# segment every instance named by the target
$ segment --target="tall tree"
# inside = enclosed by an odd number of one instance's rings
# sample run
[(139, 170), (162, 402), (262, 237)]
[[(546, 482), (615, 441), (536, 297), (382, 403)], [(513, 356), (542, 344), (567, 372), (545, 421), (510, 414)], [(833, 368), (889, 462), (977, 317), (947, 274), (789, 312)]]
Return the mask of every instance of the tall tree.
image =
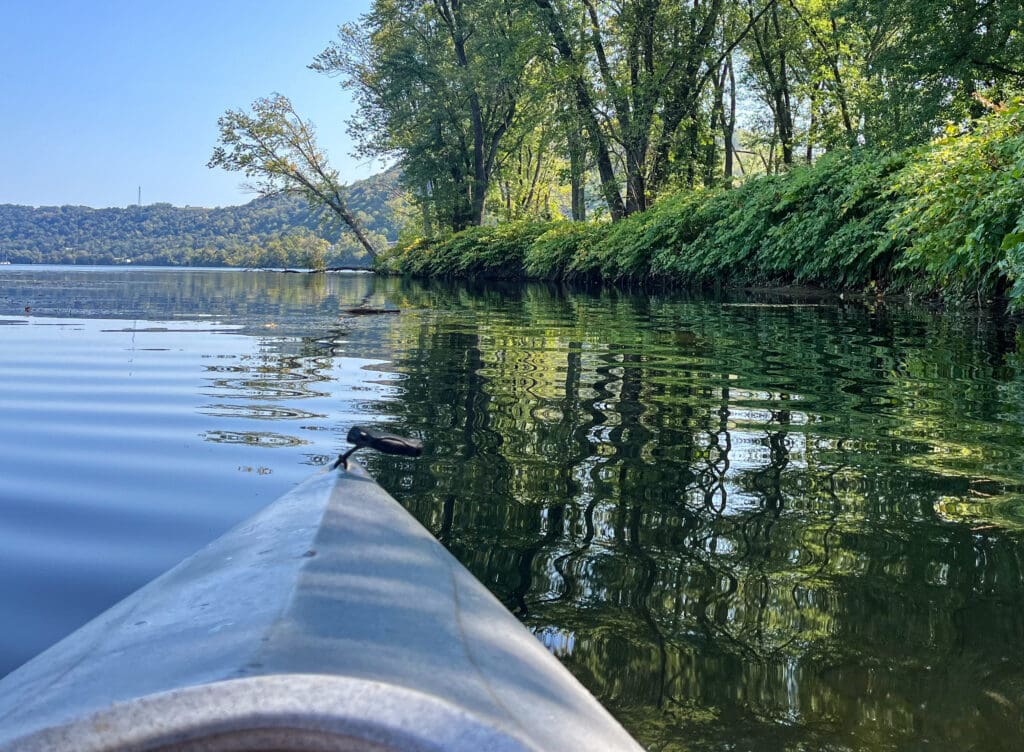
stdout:
[(396, 156), (415, 195), (432, 207), (436, 220), (456, 231), (482, 222), (486, 198), (504, 140), (518, 125), (522, 98), (535, 94), (525, 83), (537, 49), (537, 39), (526, 31), (527, 20), (519, 3), (509, 0), (430, 0), (376, 0), (370, 12), (357, 24), (341, 27), (338, 40), (317, 56), (311, 68), (332, 75), (342, 75), (345, 85), (354, 89), (361, 107), (352, 128), (364, 153)]
[(572, 22), (575, 15), (571, 8), (559, 9), (552, 0), (533, 0), (538, 10), (542, 27), (546, 30), (564, 68), (564, 77), (569, 89), (591, 153), (596, 161), (602, 193), (613, 221), (620, 219), (626, 215), (626, 208), (622, 198), (620, 184), (614, 167), (610, 142), (601, 126), (594, 87), (590, 78), (585, 54), (581, 50), (581, 45), (566, 31), (573, 28)]
[[(795, 137), (796, 87), (795, 64), (806, 39), (800, 32), (788, 6), (780, 7), (777, 2), (757, 21), (751, 23), (747, 46), (750, 63), (749, 68), (751, 80), (771, 111), (774, 124), (774, 133), (780, 147), (782, 165), (789, 168), (794, 162)], [(753, 19), (757, 9), (753, 2), (748, 2), (746, 10), (749, 19)]]
[(868, 39), (870, 87), (862, 109), (868, 142), (900, 145), (916, 143), (929, 138), (943, 122), (981, 115), (984, 109), (975, 96), (980, 92), (987, 98), (1001, 100), (1009, 90), (1024, 88), (1024, 0), (849, 0), (850, 14), (862, 20)]
[(871, 65), (871, 46), (867, 42), (865, 26), (849, 14), (843, 0), (785, 0), (787, 8), (793, 14), (803, 30), (812, 79), (822, 96), (818, 98), (818, 121), (827, 129), (830, 110), (840, 127), (833, 127), (825, 133), (828, 142), (833, 146), (843, 142), (848, 146), (854, 145), (861, 130), (858, 104), (864, 97), (866, 78)]
[[(755, 22), (776, 0), (767, 0), (746, 24), (720, 24), (729, 3), (725, 0), (695, 0), (685, 3), (662, 0), (534, 0), (550, 39), (570, 72), (576, 103), (597, 162), (603, 191), (613, 219), (647, 209), (655, 197), (680, 173), (691, 186), (700, 171), (697, 165), (708, 158), (701, 151), (702, 124), (707, 116), (705, 97), (709, 85), (719, 81), (724, 63)], [(578, 44), (570, 30), (574, 22), (582, 29)]]

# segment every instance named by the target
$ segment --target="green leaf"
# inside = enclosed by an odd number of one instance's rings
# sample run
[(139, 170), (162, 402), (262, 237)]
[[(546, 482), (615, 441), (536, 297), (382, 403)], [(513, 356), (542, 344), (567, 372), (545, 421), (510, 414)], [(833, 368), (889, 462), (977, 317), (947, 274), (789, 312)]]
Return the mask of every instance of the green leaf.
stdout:
[(1019, 244), (1024, 244), (1024, 232), (1012, 232), (1003, 237), (1001, 246), (1001, 250), (1008, 250)]

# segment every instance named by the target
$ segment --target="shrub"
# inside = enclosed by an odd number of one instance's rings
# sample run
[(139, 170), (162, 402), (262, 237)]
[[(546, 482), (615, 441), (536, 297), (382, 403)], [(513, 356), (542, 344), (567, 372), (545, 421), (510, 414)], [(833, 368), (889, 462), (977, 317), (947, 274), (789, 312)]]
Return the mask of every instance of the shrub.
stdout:
[(519, 222), (472, 228), (443, 239), (417, 239), (393, 249), (376, 262), (381, 270), (441, 276), (648, 281), (690, 284), (812, 283), (837, 288), (889, 286), (922, 288), (930, 292), (991, 294), (1008, 285), (1013, 305), (1024, 308), (1024, 100), (1018, 100), (917, 150), (890, 153), (861, 149), (824, 155), (814, 166), (797, 167), (783, 174), (752, 179), (735, 189), (687, 191), (664, 197), (651, 209), (613, 224)]
[(908, 247), (897, 266), (923, 279), (929, 289), (981, 296), (997, 291), (1003, 279), (1013, 283), (1008, 293), (1017, 308), (1024, 302), (1022, 283), (1024, 244), (1024, 100), (1020, 99), (974, 122), (963, 133), (951, 127), (947, 135), (917, 152), (896, 176), (894, 190), (901, 198), (901, 209), (887, 225), (887, 230)]
[(602, 225), (603, 231), (589, 243), (585, 253), (578, 254), (567, 266), (568, 276), (615, 281), (648, 277), (651, 248), (645, 241), (646, 228), (651, 218), (650, 212), (636, 214), (612, 224)]
[(512, 279), (522, 277), (526, 251), (537, 238), (551, 227), (551, 223), (533, 222), (513, 222), (496, 226), (472, 227), (444, 238), (418, 238), (396, 246), (378, 258), (374, 268), (386, 273), (409, 274), (415, 276), (465, 277), (481, 276)]
[(608, 226), (601, 224), (565, 221), (556, 223), (535, 239), (526, 252), (524, 265), (526, 274), (531, 278), (553, 280), (565, 277), (567, 268), (577, 257), (589, 254), (592, 244), (606, 232)]
[(452, 240), (459, 239), (458, 253), (454, 264), (458, 276), (482, 276), (509, 279), (522, 278), (528, 249), (534, 241), (552, 226), (548, 222), (514, 221), (492, 227), (476, 228), (455, 235)]

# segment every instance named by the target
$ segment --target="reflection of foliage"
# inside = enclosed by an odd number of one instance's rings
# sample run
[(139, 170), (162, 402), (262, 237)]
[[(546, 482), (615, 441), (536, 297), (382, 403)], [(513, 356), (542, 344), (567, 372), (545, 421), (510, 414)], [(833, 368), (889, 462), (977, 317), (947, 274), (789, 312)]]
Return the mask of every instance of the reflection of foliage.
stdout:
[(270, 331), (281, 336), (307, 331), (313, 322), (319, 320), (336, 324), (341, 310), (357, 304), (373, 292), (373, 277), (367, 274), (340, 275), (291, 274), (229, 270), (109, 270), (100, 275), (70, 269), (61, 271), (24, 270), (4, 275), (0, 290), (0, 315), (21, 315), (27, 305), (36, 316), (95, 317), (162, 321), (171, 312), (179, 316), (203, 316), (220, 327), (234, 325), (244, 327), (246, 331)]
[(390, 345), (397, 354), (398, 429), (422, 435), (434, 460), (423, 464), (373, 461), (382, 480), (481, 577), (651, 749), (720, 749), (726, 740), (743, 748), (804, 748), (894, 746), (925, 735), (986, 743), (1019, 735), (1024, 668), (1016, 648), (1022, 622), (1021, 525), (1017, 510), (1024, 402), (1013, 337), (999, 323), (808, 304), (711, 305), (604, 293), (600, 298), (529, 287), (481, 291), (387, 280), (390, 295), (432, 312), (397, 320)]

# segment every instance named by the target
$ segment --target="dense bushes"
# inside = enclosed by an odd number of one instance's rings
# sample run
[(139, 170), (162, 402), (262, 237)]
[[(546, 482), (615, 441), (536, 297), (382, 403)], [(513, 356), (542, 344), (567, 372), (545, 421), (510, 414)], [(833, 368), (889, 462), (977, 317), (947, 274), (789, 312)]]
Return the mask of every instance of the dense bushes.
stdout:
[(825, 155), (813, 166), (797, 167), (784, 174), (751, 179), (736, 189), (683, 192), (663, 198), (653, 209), (614, 224), (518, 223), (470, 230), (442, 240), (417, 240), (395, 248), (381, 266), (394, 272), (446, 276), (484, 276), (658, 282), (672, 284), (811, 284), (840, 289), (898, 289), (957, 296), (987, 296), (1007, 288), (1011, 298), (1024, 304), (1024, 108), (1019, 100), (920, 149), (891, 153), (857, 149)]
[(552, 225), (533, 242), (526, 250), (524, 271), (527, 276), (537, 279), (558, 279), (570, 277), (577, 274), (577, 266), (583, 263), (590, 255), (592, 244), (605, 233), (606, 229), (603, 225), (582, 223), (560, 222)]
[(651, 272), (660, 277), (698, 283), (712, 278), (735, 284), (770, 283), (798, 283), (850, 288), (889, 280), (894, 249), (884, 228), (897, 207), (886, 186), (903, 163), (903, 155), (884, 155), (858, 150), (823, 156), (814, 167), (799, 167), (783, 175), (751, 180), (734, 191), (698, 194), (654, 210), (655, 215), (664, 215), (653, 227), (662, 227), (655, 237), (662, 242), (654, 256)]
[(963, 133), (951, 132), (918, 152), (896, 178), (892, 191), (902, 199), (900, 209), (886, 227), (906, 250), (896, 265), (935, 286), (955, 293), (989, 295), (1005, 283), (1012, 283), (1010, 298), (1024, 306), (1024, 101), (1020, 100), (977, 122)]
[(377, 270), (425, 276), (484, 277), (500, 279), (515, 279), (523, 276), (527, 250), (550, 227), (550, 223), (520, 221), (494, 226), (474, 227), (445, 238), (417, 238), (397, 245), (376, 259)]

